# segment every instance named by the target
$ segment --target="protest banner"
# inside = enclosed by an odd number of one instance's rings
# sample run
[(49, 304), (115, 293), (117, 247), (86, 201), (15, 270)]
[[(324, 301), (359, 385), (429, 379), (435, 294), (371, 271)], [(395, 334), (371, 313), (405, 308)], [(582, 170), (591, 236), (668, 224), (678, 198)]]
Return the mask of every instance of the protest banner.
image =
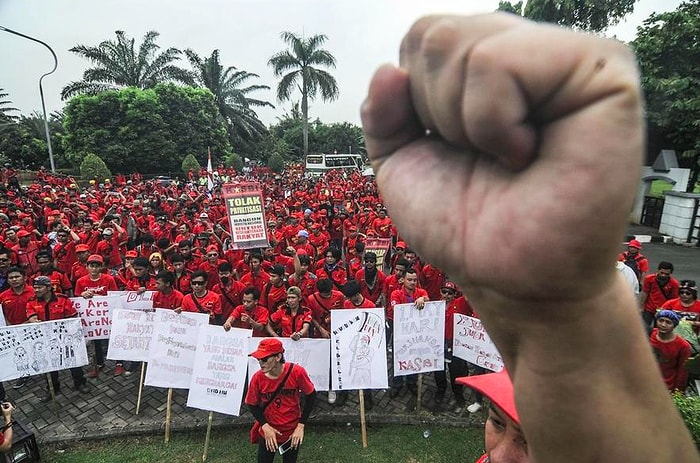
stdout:
[(114, 291), (116, 292), (109, 291), (107, 296), (118, 294), (121, 301), (121, 307), (126, 309), (141, 310), (149, 310), (153, 309), (153, 299), (155, 295), (155, 291), (146, 291), (140, 294), (135, 291)]
[(149, 357), (150, 347), (150, 343), (153, 335), (155, 323), (155, 311), (132, 310), (117, 308), (112, 311), (112, 323), (111, 334), (108, 349), (107, 358), (114, 360), (147, 361)]
[(503, 369), (504, 366), (503, 361), (496, 347), (487, 333), (479, 319), (456, 313), (453, 320), (454, 328), (453, 355), (479, 366), (497, 372)]
[(5, 318), (4, 313), (2, 309), (2, 305), (0, 303), (0, 327), (6, 326), (7, 324)]
[(226, 333), (220, 326), (200, 325), (199, 330), (191, 380), (188, 393), (187, 406), (237, 416), (240, 412), (246, 375), (248, 350), (248, 340), (252, 335), (252, 330), (233, 328)]
[(269, 246), (266, 222), (264, 212), (262, 186), (257, 183), (241, 183), (237, 184), (223, 184), (222, 193), (227, 210), (231, 235), (231, 249), (239, 249), (261, 248)]
[(382, 269), (384, 265), (385, 259), (389, 251), (392, 242), (391, 238), (372, 238), (368, 237), (365, 241), (365, 252), (371, 252), (375, 253), (377, 257), (377, 261), (376, 265), (378, 269)]
[[(286, 362), (291, 362), (303, 366), (307, 372), (317, 391), (328, 391), (330, 384), (330, 340), (326, 339), (316, 339), (302, 338), (297, 341), (290, 338), (278, 338), (282, 343), (285, 350), (284, 355)], [(258, 360), (250, 356), (248, 362), (249, 382), (255, 372), (257, 372), (260, 368)], [(255, 351), (259, 343), (262, 338), (257, 337), (249, 339), (248, 346), (248, 353)]]
[(430, 301), (425, 303), (423, 309), (417, 309), (414, 304), (401, 304), (394, 306), (394, 325), (393, 360), (394, 376), (399, 376), (444, 370), (444, 345), (445, 301)]
[(171, 310), (161, 309), (156, 309), (154, 330), (150, 345), (149, 363), (145, 380), (145, 385), (150, 386), (187, 389), (190, 385), (199, 326), (209, 323), (209, 314), (183, 312), (179, 314)]
[(388, 387), (388, 378), (386, 352), (384, 308), (374, 309), (348, 309), (331, 311), (331, 368), (332, 386), (333, 390), (382, 389)]
[(0, 328), (0, 381), (5, 381), (27, 376), (36, 375), (85, 365), (89, 362), (81, 322), (78, 318), (70, 318), (61, 320), (8, 326)]
[(111, 326), (112, 322), (112, 310), (116, 308), (121, 308), (121, 299), (117, 296), (94, 296), (91, 298), (76, 297), (70, 298), (74, 308), (76, 309), (82, 321), (82, 325), (86, 340), (102, 339), (106, 339), (110, 337)]

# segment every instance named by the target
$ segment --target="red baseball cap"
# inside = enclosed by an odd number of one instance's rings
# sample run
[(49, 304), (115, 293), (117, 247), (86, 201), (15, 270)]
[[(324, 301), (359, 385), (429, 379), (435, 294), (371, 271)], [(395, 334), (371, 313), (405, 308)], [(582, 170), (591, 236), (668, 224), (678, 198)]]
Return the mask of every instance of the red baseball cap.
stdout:
[(637, 249), (641, 249), (642, 247), (642, 246), (641, 242), (635, 239), (628, 241), (628, 247), (632, 247)]
[(88, 246), (84, 244), (77, 244), (75, 248), (75, 252), (79, 253), (80, 252), (87, 252), (90, 250), (89, 246)]
[(93, 254), (89, 256), (87, 260), (87, 263), (96, 262), (102, 264), (104, 264), (104, 259), (101, 255), (97, 254)]
[(513, 385), (507, 372), (504, 368), (501, 372), (455, 378), (455, 382), (473, 389), (481, 393), (487, 397), (510, 418), (517, 423), (519, 423), (519, 419), (515, 404)]
[(280, 340), (276, 338), (265, 338), (260, 341), (257, 350), (248, 355), (251, 356), (259, 360), (270, 356), (284, 352), (284, 348)]

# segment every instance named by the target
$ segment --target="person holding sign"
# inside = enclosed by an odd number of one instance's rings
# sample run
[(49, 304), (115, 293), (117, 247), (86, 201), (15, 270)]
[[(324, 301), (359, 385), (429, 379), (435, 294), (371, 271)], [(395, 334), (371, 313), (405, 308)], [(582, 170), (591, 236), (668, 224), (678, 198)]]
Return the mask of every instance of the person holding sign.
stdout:
[[(505, 447), (488, 449), (490, 462), (699, 462), (697, 451), (661, 379), (638, 315), (637, 301), (613, 265), (637, 189), (644, 143), (643, 109), (635, 58), (622, 42), (531, 22), (506, 13), (470, 17), (432, 16), (417, 21), (408, 32), (401, 47), (401, 68), (384, 65), (373, 77), (362, 113), (367, 150), (383, 197), (401, 234), (430, 262), (442, 269), (465, 290), (504, 360), (513, 383), (521, 434), (501, 418), (493, 421)], [(406, 201), (408, 191), (421, 192)]]
[[(306, 371), (301, 365), (285, 363), (283, 344), (276, 338), (263, 338), (255, 351), (249, 355), (258, 360), (260, 368), (251, 379), (245, 401), (256, 421), (251, 432), (251, 440), (258, 445), (258, 463), (272, 462), (278, 449), (283, 455), (283, 463), (296, 463), (298, 451), (304, 437), (305, 425), (314, 407), (316, 400), (316, 390)], [(303, 410), (300, 403), (301, 395), (305, 396)]]

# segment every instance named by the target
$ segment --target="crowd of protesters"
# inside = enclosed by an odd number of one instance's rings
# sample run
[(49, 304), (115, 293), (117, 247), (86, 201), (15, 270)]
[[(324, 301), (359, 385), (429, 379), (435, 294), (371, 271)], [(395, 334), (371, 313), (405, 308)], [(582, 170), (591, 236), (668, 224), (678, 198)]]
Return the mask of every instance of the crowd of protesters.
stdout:
[[(465, 296), (443, 271), (422, 260), (402, 239), (384, 208), (373, 177), (362, 176), (358, 171), (332, 171), (320, 177), (306, 177), (299, 166), (291, 166), (281, 175), (260, 167), (239, 176), (232, 169), (218, 168), (216, 178), (226, 182), (257, 182), (262, 187), (270, 246), (263, 249), (233, 250), (227, 214), (220, 187), (208, 192), (207, 171), (190, 172), (185, 181), (144, 180), (139, 174), (92, 181), (81, 187), (73, 179), (40, 171), (32, 184), (21, 188), (14, 172), (3, 170), (0, 188), (0, 300), (8, 325), (77, 316), (65, 301), (74, 296), (88, 298), (115, 290), (156, 291), (153, 307), (208, 313), (212, 324), (252, 329), (255, 337), (330, 338), (330, 310), (363, 307), (385, 307), (390, 347), (394, 305), (413, 301), (419, 309), (428, 300), (446, 300), (446, 352), (451, 378), (484, 371), (451, 355), (453, 314), (477, 315)], [(667, 271), (661, 268), (654, 278), (643, 275), (649, 268), (637, 241), (631, 241), (629, 251), (619, 257), (637, 272), (645, 305), (644, 318), (651, 331), (656, 307), (679, 296), (677, 284), (667, 293), (652, 284)], [(377, 266), (377, 254), (365, 251), (365, 239), (373, 237), (391, 239), (391, 246), (384, 265)], [(106, 341), (94, 341), (94, 362), (86, 377), (95, 379), (104, 369)], [(414, 399), (417, 393), (415, 376), (393, 378), (389, 395), (396, 398), (405, 386)], [(442, 404), (449, 384), (445, 372), (436, 374), (435, 404)], [(466, 406), (462, 386), (449, 381), (453, 394), (452, 404), (457, 411)], [(81, 369), (71, 370), (76, 390), (89, 391)], [(348, 393), (328, 393), (328, 403), (344, 404)], [(118, 360), (114, 375), (132, 373)], [(482, 408), (479, 394), (468, 409), (472, 413)], [(41, 302), (62, 307), (44, 314)], [(687, 280), (684, 284), (698, 298), (694, 282)], [(373, 407), (372, 395), (367, 390), (367, 408)], [(26, 376), (15, 383), (16, 389), (26, 384)], [(58, 375), (53, 375), (54, 388), (59, 390)], [(675, 378), (673, 388), (684, 388)], [(700, 312), (696, 304), (686, 311)], [(650, 337), (653, 342), (659, 330), (655, 330)], [(415, 407), (415, 400), (409, 400), (409, 408)]]

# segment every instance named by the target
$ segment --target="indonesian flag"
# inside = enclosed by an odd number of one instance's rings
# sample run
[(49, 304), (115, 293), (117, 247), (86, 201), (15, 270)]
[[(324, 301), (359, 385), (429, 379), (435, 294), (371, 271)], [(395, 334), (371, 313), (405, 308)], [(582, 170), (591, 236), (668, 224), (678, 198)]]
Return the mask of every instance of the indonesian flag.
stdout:
[(214, 185), (213, 178), (213, 170), (212, 165), (210, 148), (208, 146), (208, 151), (207, 172), (207, 186), (209, 193), (211, 193), (213, 189)]

